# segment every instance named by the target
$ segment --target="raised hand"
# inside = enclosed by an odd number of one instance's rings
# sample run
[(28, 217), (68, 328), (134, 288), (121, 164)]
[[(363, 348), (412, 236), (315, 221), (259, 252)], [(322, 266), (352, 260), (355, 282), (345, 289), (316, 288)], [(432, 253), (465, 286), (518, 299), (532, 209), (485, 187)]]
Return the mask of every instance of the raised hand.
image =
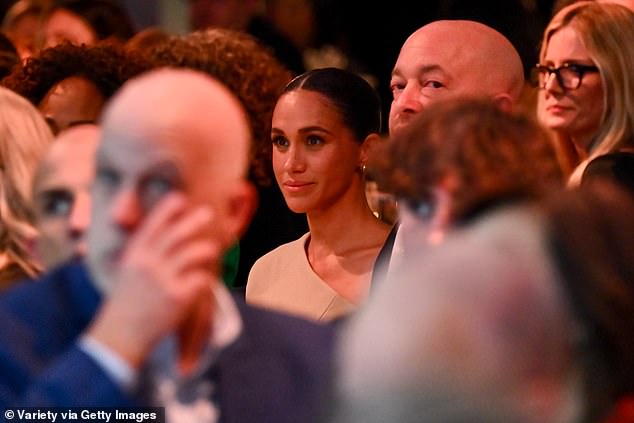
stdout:
[[(219, 245), (212, 240), (203, 237), (212, 221), (212, 211), (207, 207), (190, 207), (181, 193), (170, 193), (154, 208), (131, 238), (124, 252), (114, 265), (112, 288), (108, 298), (88, 332), (89, 336), (100, 342), (122, 357), (133, 367), (139, 368), (154, 346), (167, 334), (178, 332), (182, 351), (191, 358), (209, 330), (213, 304), (211, 290), (215, 282), (220, 252)], [(181, 327), (184, 322), (189, 323), (187, 328)]]

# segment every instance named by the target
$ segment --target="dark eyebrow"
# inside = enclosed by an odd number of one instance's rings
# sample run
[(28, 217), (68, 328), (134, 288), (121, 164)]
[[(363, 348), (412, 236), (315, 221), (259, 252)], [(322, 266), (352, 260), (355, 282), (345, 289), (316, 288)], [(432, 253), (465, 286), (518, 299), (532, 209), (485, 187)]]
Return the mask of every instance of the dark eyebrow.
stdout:
[[(332, 134), (332, 132), (327, 129), (324, 128), (319, 126), (310, 126), (302, 128), (298, 131), (301, 133), (316, 132), (323, 132), (328, 134)], [(277, 133), (282, 134), (285, 132), (284, 131), (278, 128), (273, 127), (271, 130), (272, 133)]]
[(314, 132), (324, 132), (328, 134), (332, 134), (332, 132), (327, 129), (324, 128), (319, 126), (311, 126), (307, 127), (301, 128), (299, 132), (303, 133)]

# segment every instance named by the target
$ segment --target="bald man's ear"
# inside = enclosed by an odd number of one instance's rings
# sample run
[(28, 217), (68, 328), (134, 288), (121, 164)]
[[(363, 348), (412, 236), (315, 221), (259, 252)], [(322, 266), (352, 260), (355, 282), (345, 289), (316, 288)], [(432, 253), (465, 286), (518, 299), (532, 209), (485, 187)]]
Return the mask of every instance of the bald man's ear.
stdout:
[(509, 94), (505, 93), (501, 93), (494, 96), (493, 101), (499, 108), (505, 112), (511, 112), (514, 110), (515, 102)]
[(229, 243), (232, 244), (241, 237), (250, 223), (253, 216), (257, 208), (257, 193), (253, 185), (246, 181), (239, 181), (235, 186), (226, 204), (225, 217), (224, 222), (221, 223), (229, 237)]

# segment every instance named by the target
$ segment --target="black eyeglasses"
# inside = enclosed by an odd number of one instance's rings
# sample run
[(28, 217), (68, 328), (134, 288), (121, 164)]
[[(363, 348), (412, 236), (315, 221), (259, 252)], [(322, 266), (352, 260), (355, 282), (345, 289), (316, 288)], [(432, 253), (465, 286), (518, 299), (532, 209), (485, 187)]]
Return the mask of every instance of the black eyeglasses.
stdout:
[(581, 85), (583, 77), (586, 73), (600, 72), (597, 66), (591, 65), (587, 65), (570, 63), (566, 63), (558, 67), (551, 67), (546, 65), (538, 64), (533, 67), (531, 71), (531, 84), (535, 87), (544, 88), (550, 78), (551, 74), (555, 74), (558, 84), (564, 89), (568, 89), (572, 90), (576, 89)]

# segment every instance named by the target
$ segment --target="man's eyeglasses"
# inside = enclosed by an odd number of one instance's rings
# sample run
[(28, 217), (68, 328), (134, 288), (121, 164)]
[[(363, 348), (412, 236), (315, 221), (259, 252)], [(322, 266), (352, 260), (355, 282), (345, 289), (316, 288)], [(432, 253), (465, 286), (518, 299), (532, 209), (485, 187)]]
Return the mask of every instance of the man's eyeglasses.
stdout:
[(531, 71), (530, 80), (532, 85), (539, 88), (545, 88), (546, 84), (550, 80), (551, 74), (555, 74), (558, 84), (564, 89), (575, 90), (581, 85), (583, 77), (586, 73), (600, 72), (597, 66), (591, 65), (587, 65), (570, 63), (566, 63), (558, 67), (552, 67), (540, 64), (535, 65)]

